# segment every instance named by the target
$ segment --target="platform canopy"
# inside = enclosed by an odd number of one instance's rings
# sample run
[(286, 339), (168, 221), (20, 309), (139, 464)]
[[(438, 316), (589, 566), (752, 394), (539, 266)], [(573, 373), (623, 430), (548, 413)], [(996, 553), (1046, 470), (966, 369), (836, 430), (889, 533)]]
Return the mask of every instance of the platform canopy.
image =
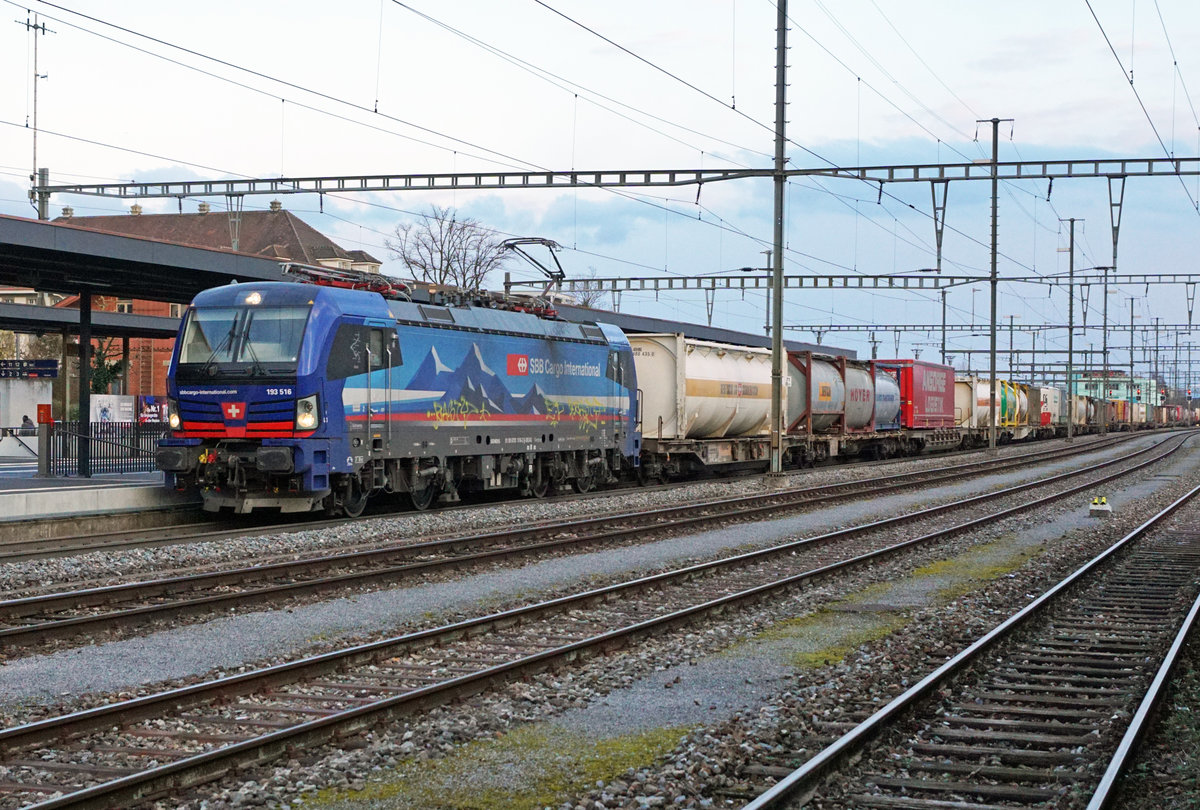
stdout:
[(277, 281), (283, 278), (279, 260), (229, 251), (186, 246), (161, 241), (105, 233), (65, 224), (0, 215), (0, 285), (30, 287), (40, 291), (114, 296), (187, 303), (200, 291), (235, 281)]
[[(78, 335), (80, 330), (80, 310), (76, 308), (39, 306), (13, 303), (0, 303), (0, 330), (28, 333), (63, 333)], [(91, 316), (91, 333), (97, 337), (161, 338), (174, 338), (178, 330), (180, 318), (99, 311), (92, 311)]]

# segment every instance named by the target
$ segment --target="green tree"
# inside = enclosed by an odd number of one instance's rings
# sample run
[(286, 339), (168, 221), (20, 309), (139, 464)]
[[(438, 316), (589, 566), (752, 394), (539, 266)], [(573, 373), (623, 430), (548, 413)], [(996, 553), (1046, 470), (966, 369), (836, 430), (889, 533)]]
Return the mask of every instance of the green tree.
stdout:
[[(108, 393), (113, 382), (120, 378), (124, 363), (122, 359), (112, 360), (114, 350), (113, 337), (97, 341), (93, 351), (90, 374), (90, 388), (92, 393), (101, 394)], [(119, 357), (119, 348), (116, 352)]]

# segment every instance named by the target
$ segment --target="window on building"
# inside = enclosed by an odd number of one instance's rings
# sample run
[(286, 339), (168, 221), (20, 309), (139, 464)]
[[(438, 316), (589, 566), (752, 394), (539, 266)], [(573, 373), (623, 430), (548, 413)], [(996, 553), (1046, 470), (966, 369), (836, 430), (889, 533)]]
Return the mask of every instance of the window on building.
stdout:
[(116, 305), (116, 312), (131, 314), (133, 313), (133, 299), (118, 299)]
[(169, 316), (177, 318), (182, 316), (185, 306), (185, 305), (177, 303), (169, 304)]

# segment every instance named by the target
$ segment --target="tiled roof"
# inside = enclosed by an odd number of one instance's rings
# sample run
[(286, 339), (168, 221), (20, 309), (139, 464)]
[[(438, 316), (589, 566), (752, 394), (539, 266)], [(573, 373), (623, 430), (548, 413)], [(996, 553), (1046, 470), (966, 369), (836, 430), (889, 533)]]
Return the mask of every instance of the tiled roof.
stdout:
[[(242, 211), (239, 232), (239, 252), (256, 254), (316, 265), (320, 260), (339, 259), (380, 264), (378, 260), (363, 251), (346, 251), (326, 236), (290, 212), (276, 211)], [(212, 212), (205, 214), (149, 214), (60, 218), (54, 221), (93, 230), (154, 239), (198, 247), (232, 249), (229, 217), (223, 212)]]

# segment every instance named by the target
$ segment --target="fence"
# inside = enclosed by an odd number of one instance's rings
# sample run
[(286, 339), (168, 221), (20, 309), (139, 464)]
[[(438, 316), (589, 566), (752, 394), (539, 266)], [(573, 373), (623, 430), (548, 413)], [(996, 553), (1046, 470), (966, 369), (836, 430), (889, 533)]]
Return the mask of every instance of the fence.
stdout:
[[(156, 471), (155, 456), (158, 441), (168, 432), (168, 424), (161, 422), (91, 422), (90, 427), (89, 456), (91, 474), (150, 472)], [(78, 422), (56, 422), (49, 426), (48, 473), (54, 476), (75, 475), (78, 470), (80, 435)]]

